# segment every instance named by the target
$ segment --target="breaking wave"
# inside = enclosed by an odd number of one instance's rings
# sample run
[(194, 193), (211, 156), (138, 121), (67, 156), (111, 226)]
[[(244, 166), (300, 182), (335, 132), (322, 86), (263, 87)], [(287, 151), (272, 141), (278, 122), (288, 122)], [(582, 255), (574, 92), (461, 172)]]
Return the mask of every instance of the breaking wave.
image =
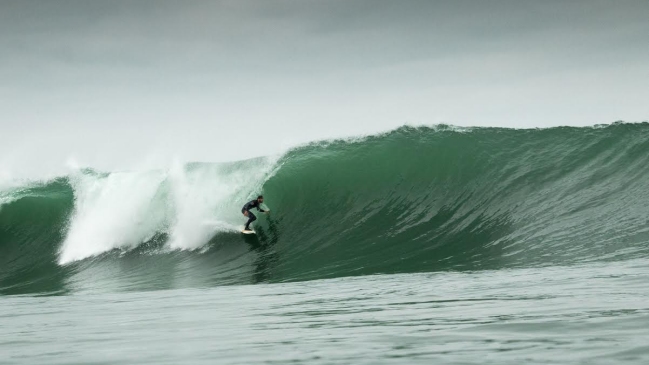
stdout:
[[(370, 274), (495, 269), (646, 257), (649, 253), (649, 124), (616, 124), (599, 127), (520, 130), (496, 128), (405, 127), (383, 134), (355, 139), (317, 142), (291, 150), (280, 157), (268, 157), (230, 163), (204, 163), (178, 164), (164, 171), (99, 172), (87, 169), (53, 180), (4, 189), (0, 194), (0, 293), (59, 293), (80, 290), (140, 290), (315, 279)], [(262, 191), (272, 212), (258, 220), (256, 237), (238, 233), (244, 221), (239, 211), (244, 202)]]

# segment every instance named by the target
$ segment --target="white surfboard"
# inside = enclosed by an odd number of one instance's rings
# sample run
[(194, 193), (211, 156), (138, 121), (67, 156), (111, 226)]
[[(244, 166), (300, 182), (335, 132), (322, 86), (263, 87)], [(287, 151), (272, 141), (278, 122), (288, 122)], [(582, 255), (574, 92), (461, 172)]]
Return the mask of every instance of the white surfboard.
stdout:
[(256, 232), (252, 230), (241, 230), (241, 233), (246, 234), (255, 234)]

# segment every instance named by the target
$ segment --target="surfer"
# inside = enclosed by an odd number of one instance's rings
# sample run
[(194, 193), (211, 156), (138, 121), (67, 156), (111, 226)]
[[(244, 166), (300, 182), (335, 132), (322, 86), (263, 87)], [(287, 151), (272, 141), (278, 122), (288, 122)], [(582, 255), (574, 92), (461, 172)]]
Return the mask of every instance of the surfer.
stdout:
[(245, 217), (248, 217), (248, 220), (245, 226), (244, 230), (249, 232), (250, 228), (250, 224), (257, 219), (255, 215), (251, 212), (251, 208), (257, 208), (258, 211), (266, 213), (271, 210), (264, 210), (259, 206), (263, 203), (264, 199), (262, 195), (259, 195), (256, 199), (249, 202), (244, 205), (242, 209), (242, 212)]

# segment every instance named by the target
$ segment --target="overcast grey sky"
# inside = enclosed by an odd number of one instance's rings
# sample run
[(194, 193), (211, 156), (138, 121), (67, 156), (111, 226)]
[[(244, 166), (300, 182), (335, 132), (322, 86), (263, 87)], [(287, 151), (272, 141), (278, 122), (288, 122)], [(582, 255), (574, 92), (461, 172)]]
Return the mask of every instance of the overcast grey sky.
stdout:
[(225, 161), (272, 153), (292, 145), (316, 139), (372, 133), (404, 125), (445, 123), (466, 126), (542, 127), (648, 120), (649, 104), (649, 0), (524, 1), (353, 1), (174, 1), (0, 0), (0, 169), (15, 171), (20, 166), (63, 166), (68, 159), (101, 169), (129, 168), (150, 162), (161, 163), (177, 155), (184, 160)]

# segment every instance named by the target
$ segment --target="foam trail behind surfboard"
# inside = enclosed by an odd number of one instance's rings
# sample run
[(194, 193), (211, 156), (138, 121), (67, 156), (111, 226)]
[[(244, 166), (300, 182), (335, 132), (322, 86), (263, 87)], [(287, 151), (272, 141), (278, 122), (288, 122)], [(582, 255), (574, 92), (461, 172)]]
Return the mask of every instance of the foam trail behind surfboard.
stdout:
[(219, 232), (240, 232), (243, 227), (244, 226), (235, 225), (228, 222), (221, 221), (215, 220), (204, 220), (202, 223), (203, 226), (210, 227), (215, 230)]

